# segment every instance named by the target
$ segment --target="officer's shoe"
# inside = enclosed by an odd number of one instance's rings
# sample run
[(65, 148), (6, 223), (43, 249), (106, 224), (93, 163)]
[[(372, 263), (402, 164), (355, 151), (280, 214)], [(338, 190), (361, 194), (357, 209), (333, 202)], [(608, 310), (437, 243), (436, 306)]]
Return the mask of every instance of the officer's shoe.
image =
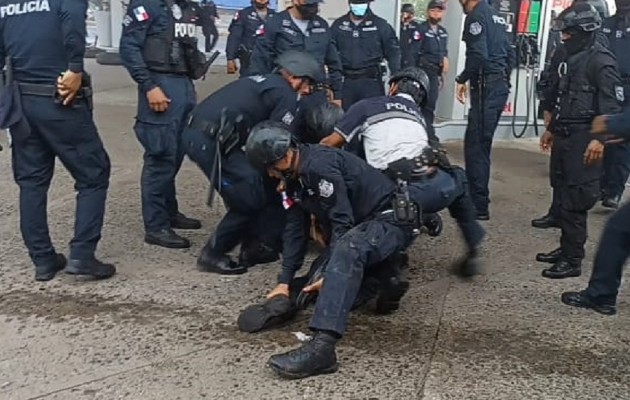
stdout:
[(458, 262), (454, 266), (453, 271), (455, 275), (461, 278), (470, 278), (481, 273), (481, 261), (478, 255), (477, 250), (473, 250), (468, 253), (466, 257)]
[(477, 211), (476, 215), (476, 219), (479, 220), (483, 221), (487, 221), (490, 219), (490, 215), (488, 211)]
[(84, 280), (101, 280), (110, 278), (116, 274), (116, 267), (112, 264), (104, 263), (94, 258), (93, 259), (81, 260), (71, 259), (68, 264), (65, 270), (66, 273), (77, 277)]
[(566, 292), (562, 293), (561, 298), (562, 303), (570, 306), (584, 308), (588, 308), (605, 315), (612, 315), (616, 314), (616, 306), (613, 302), (609, 303), (597, 300), (588, 295), (584, 290), (580, 292)]
[(53, 265), (40, 266), (36, 266), (35, 280), (43, 282), (52, 280), (58, 272), (62, 271), (67, 265), (67, 261), (66, 257), (62, 254), (55, 254), (55, 260)]
[(564, 259), (559, 261), (549, 268), (542, 271), (542, 276), (546, 278), (553, 279), (561, 279), (573, 277), (579, 277), (581, 274), (581, 261), (569, 261)]
[(536, 256), (536, 261), (540, 262), (554, 264), (561, 260), (560, 259), (562, 254), (562, 248), (558, 248), (548, 253), (538, 253)]
[(443, 229), (443, 221), (440, 215), (436, 213), (437, 214), (433, 214), (425, 215), (423, 219), (423, 226), (426, 230), (426, 231), (429, 236), (436, 237), (440, 235)]
[(224, 275), (237, 275), (246, 273), (248, 269), (244, 266), (240, 266), (227, 255), (218, 254), (211, 248), (205, 247), (202, 252), (197, 261), (197, 266), (200, 271), (205, 272), (216, 273)]
[(531, 225), (536, 228), (542, 229), (555, 228), (560, 228), (560, 226), (558, 220), (554, 217), (548, 214), (536, 219), (531, 220)]
[(279, 252), (262, 242), (257, 242), (252, 246), (241, 246), (241, 251), (240, 251), (238, 264), (243, 267), (249, 268), (258, 264), (265, 264), (279, 260)]
[(156, 245), (167, 248), (177, 248), (179, 249), (188, 248), (192, 245), (189, 240), (178, 235), (171, 229), (165, 229), (155, 232), (145, 232), (145, 242), (149, 244)]
[(335, 348), (337, 340), (333, 335), (324, 332), (318, 331), (312, 340), (304, 344), (300, 347), (286, 353), (271, 356), (268, 362), (269, 367), (276, 373), (284, 378), (293, 379), (298, 379), (321, 374), (333, 373), (337, 371), (338, 366)]
[(611, 196), (604, 196), (601, 203), (603, 207), (613, 209), (617, 209), (619, 205), (620, 200), (620, 196), (613, 197)]
[(186, 217), (183, 213), (178, 212), (175, 216), (171, 218), (170, 224), (172, 229), (195, 230), (200, 229), (202, 225), (200, 220), (195, 219)]

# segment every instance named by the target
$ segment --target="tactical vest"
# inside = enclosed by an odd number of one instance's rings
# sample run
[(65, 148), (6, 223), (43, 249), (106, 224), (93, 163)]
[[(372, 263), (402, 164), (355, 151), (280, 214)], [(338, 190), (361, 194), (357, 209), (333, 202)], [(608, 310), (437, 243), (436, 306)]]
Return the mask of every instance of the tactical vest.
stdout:
[(143, 58), (149, 69), (156, 72), (185, 74), (189, 72), (189, 68), (186, 57), (190, 50), (197, 48), (196, 27), (195, 21), (198, 19), (197, 9), (188, 1), (178, 3), (172, 0), (165, 0), (166, 5), (170, 8), (169, 22), (165, 30), (154, 35), (150, 35), (146, 39), (143, 50)]

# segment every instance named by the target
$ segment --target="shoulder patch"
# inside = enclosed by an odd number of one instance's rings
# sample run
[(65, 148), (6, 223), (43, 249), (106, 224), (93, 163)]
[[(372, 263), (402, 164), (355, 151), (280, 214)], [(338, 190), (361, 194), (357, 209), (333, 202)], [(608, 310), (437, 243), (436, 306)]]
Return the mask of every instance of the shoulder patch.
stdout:
[(133, 13), (137, 21), (141, 22), (149, 19), (149, 15), (145, 8), (143, 6), (139, 6), (133, 9)]
[(480, 23), (476, 21), (470, 25), (469, 30), (470, 34), (475, 35), (475, 36), (480, 34), (482, 31), (482, 27)]
[(333, 195), (334, 191), (334, 185), (330, 182), (324, 179), (321, 179), (318, 185), (319, 191), (319, 195), (324, 198), (329, 198)]
[(625, 100), (624, 92), (624, 88), (621, 86), (615, 86), (615, 90), (616, 98), (619, 102), (623, 103)]
[(291, 112), (287, 111), (282, 118), (282, 121), (285, 125), (290, 126), (291, 126), (292, 122), (293, 122), (294, 118), (293, 114)]

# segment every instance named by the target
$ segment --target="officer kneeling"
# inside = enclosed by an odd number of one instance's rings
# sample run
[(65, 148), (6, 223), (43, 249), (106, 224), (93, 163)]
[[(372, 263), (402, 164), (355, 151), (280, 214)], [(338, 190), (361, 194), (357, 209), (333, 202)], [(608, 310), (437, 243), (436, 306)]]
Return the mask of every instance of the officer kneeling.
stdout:
[[(251, 163), (259, 169), (268, 171), (269, 176), (284, 180), (286, 184), (300, 187), (312, 206), (322, 211), (331, 223), (330, 257), (322, 278), (316, 285), (320, 289), (310, 326), (315, 333), (313, 340), (290, 352), (272, 356), (268, 363), (275, 372), (284, 377), (299, 378), (336, 371), (338, 367), (335, 350), (336, 343), (345, 332), (349, 313), (360, 289), (366, 268), (371, 268), (393, 255), (406, 249), (410, 244), (418, 227), (418, 210), (410, 204), (395, 208), (396, 185), (386, 176), (351, 153), (318, 145), (299, 145), (293, 140), (290, 132), (272, 123), (264, 123), (253, 129), (246, 143), (246, 154)], [(399, 301), (407, 290), (407, 285), (393, 285), (382, 289), (391, 301)], [(288, 284), (298, 270), (283, 266), (280, 283)], [(410, 218), (402, 220), (396, 218), (403, 213)], [(290, 236), (286, 235), (284, 239), (285, 249)], [(305, 239), (294, 237), (298, 241)]]

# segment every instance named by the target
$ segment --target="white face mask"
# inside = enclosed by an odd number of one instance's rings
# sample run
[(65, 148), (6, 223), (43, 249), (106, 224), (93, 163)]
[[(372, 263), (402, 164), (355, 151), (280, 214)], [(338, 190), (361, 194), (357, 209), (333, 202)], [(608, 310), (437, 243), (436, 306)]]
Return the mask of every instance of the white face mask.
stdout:
[(356, 16), (361, 17), (365, 15), (368, 9), (368, 4), (350, 4), (350, 11)]

